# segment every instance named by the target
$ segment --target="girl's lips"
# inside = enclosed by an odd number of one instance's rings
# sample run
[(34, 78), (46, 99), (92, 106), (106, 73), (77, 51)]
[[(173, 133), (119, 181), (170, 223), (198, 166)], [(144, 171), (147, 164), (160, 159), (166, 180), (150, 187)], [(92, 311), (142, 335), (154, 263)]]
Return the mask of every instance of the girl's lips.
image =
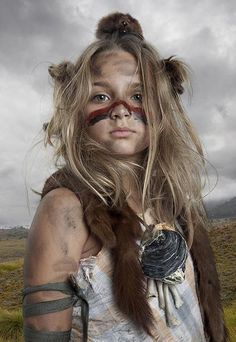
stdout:
[(135, 132), (129, 129), (116, 129), (118, 130), (114, 130), (111, 132), (112, 136), (119, 137), (127, 137), (133, 133)]

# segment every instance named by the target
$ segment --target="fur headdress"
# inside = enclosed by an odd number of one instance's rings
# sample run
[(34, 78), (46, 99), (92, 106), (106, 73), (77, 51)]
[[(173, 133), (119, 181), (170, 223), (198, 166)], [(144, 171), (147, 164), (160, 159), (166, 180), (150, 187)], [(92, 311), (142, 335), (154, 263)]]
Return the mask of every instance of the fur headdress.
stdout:
[[(134, 35), (140, 39), (140, 40), (144, 40), (143, 32), (140, 24), (137, 19), (133, 18), (129, 13), (125, 14), (118, 12), (116, 12), (104, 17), (99, 21), (96, 32), (96, 38), (105, 40), (110, 39), (112, 35), (117, 35), (121, 37), (125, 35), (130, 34)], [(172, 86), (176, 94), (182, 94), (184, 91), (182, 84), (185, 78), (184, 69), (181, 63), (172, 56), (162, 60), (165, 70)], [(75, 72), (74, 64), (68, 61), (64, 61), (58, 65), (53, 65), (49, 66), (48, 71), (51, 77), (57, 82), (62, 83), (68, 83), (73, 76)]]
[(99, 39), (109, 39), (110, 37), (114, 32), (123, 35), (127, 33), (129, 33), (137, 35), (140, 39), (144, 39), (142, 29), (138, 21), (129, 14), (125, 14), (117, 12), (116, 12), (104, 17), (99, 21), (98, 26), (96, 32), (96, 37)]

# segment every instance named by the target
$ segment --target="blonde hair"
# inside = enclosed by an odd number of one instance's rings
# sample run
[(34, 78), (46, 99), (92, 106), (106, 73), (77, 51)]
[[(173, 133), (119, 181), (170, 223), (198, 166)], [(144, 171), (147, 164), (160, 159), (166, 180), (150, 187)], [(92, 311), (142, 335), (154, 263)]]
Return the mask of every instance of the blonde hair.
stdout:
[[(54, 89), (54, 113), (46, 129), (45, 143), (55, 146), (56, 165), (62, 159), (68, 169), (107, 205), (122, 206), (127, 196), (122, 189), (120, 180), (123, 173), (129, 173), (139, 187), (142, 194), (142, 205), (143, 211), (151, 207), (157, 220), (173, 224), (178, 216), (187, 223), (190, 243), (192, 239), (193, 225), (202, 224), (205, 216), (205, 212), (202, 203), (202, 189), (201, 178), (205, 170), (203, 153), (200, 141), (183, 107), (179, 94), (183, 92), (182, 83), (189, 82), (189, 70), (185, 63), (173, 58), (164, 61), (152, 45), (132, 34), (127, 34), (119, 37), (114, 33), (110, 39), (99, 39), (88, 46), (79, 58), (75, 64), (66, 61), (57, 65), (53, 65), (48, 69), (55, 82)], [(138, 165), (113, 156), (105, 147), (91, 139), (87, 133), (84, 117), (84, 110), (89, 99), (92, 85), (93, 67), (95, 60), (101, 53), (110, 52), (117, 49), (121, 49), (133, 55), (137, 62), (143, 89), (143, 107), (147, 116), (150, 140), (149, 148), (144, 151), (142, 163)]]

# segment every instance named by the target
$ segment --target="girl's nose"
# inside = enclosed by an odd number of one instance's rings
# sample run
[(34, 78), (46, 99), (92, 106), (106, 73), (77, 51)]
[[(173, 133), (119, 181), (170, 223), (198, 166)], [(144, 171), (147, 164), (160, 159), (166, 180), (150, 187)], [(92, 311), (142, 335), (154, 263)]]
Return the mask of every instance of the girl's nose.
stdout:
[(123, 119), (125, 117), (129, 118), (131, 115), (131, 114), (127, 108), (122, 104), (120, 104), (118, 105), (112, 109), (110, 116), (110, 118), (114, 120), (119, 119)]

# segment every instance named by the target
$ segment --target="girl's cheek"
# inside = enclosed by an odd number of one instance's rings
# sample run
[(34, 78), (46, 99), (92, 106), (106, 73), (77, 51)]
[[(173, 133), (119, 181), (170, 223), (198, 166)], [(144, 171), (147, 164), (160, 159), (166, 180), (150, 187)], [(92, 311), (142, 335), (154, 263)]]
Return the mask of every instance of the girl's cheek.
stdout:
[(144, 112), (141, 112), (139, 113), (136, 112), (132, 114), (134, 119), (136, 122), (140, 122), (146, 125), (147, 125), (147, 120), (146, 116)]

